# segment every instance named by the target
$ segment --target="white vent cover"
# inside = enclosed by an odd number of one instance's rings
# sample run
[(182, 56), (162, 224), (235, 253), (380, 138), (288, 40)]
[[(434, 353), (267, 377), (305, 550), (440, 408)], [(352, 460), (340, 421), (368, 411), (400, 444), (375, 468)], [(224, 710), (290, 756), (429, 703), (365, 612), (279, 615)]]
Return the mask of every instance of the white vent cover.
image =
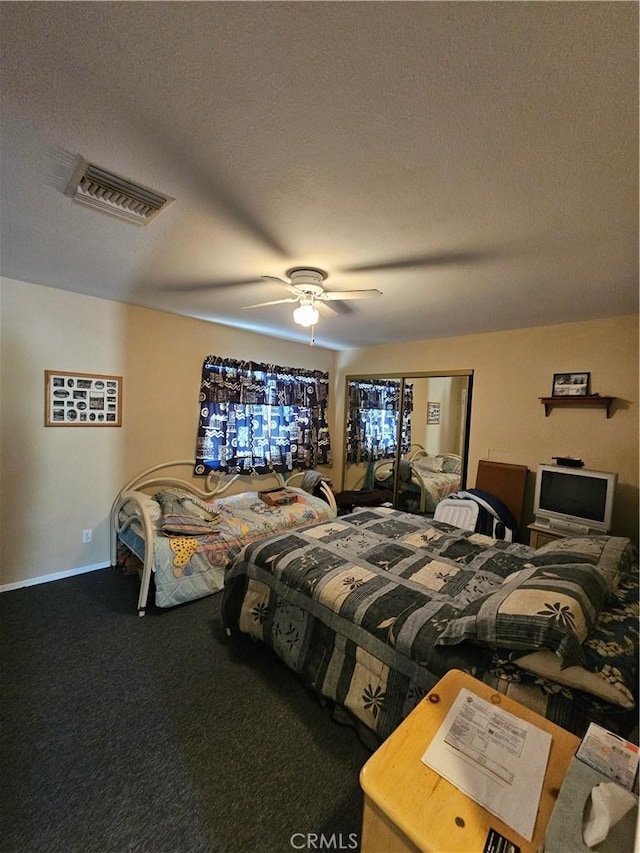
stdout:
[(149, 188), (132, 182), (80, 158), (65, 192), (76, 201), (133, 223), (146, 225), (167, 207), (174, 199)]

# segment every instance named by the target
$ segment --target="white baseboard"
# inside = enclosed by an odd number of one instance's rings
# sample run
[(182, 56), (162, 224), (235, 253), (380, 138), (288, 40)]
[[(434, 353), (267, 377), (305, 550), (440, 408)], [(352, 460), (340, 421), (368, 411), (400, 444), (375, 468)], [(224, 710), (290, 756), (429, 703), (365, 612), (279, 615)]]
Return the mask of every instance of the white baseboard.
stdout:
[(0, 593), (25, 587), (47, 583), (69, 577), (105, 568), (110, 567), (111, 562), (103, 562), (65, 571), (23, 580), (7, 584), (0, 585)]

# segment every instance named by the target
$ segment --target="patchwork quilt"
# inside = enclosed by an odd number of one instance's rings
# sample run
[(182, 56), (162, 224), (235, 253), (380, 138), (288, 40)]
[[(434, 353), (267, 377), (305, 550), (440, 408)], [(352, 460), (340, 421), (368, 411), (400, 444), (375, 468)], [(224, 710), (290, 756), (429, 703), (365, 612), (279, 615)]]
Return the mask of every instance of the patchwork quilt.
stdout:
[[(504, 542), (414, 515), (382, 507), (357, 511), (352, 514), (248, 544), (226, 572), (222, 604), (223, 624), (264, 642), (316, 692), (348, 710), (369, 729), (384, 739), (448, 670), (459, 668), (503, 691), (573, 732), (585, 728), (590, 718), (614, 723), (608, 727), (620, 730), (619, 722), (637, 700), (637, 569), (629, 541), (598, 537), (558, 556), (541, 554), (525, 545)], [(489, 611), (498, 619), (500, 607), (494, 600), (505, 589), (511, 609), (521, 600), (529, 610), (517, 616), (523, 626), (514, 649), (498, 648), (484, 637), (471, 639), (468, 630), (447, 637), (447, 628), (474, 618), (477, 602), (491, 601)], [(552, 642), (575, 653), (576, 644), (587, 648), (579, 668), (604, 688), (600, 696), (518, 667), (518, 657), (538, 647), (555, 658)], [(606, 648), (611, 657), (600, 655)]]

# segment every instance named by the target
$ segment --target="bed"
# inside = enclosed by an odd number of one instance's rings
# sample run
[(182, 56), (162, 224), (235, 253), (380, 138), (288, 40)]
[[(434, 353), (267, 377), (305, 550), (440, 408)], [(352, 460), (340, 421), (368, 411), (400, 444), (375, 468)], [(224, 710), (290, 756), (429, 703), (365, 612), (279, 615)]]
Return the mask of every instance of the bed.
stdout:
[(239, 632), (267, 644), (318, 695), (379, 741), (385, 738), (449, 669), (462, 669), (569, 730), (581, 736), (591, 720), (625, 735), (636, 721), (638, 666), (638, 553), (628, 539), (610, 536), (559, 540), (535, 550), (526, 545), (496, 540), (417, 515), (383, 507), (356, 510), (352, 514), (248, 544), (227, 571), (221, 601), (221, 621), (231, 638)]
[[(223, 476), (210, 473), (201, 489), (190, 478), (194, 465), (193, 460), (179, 460), (159, 464), (146, 469), (127, 483), (117, 495), (111, 509), (111, 565), (125, 565), (129, 554), (140, 573), (141, 587), (138, 602), (138, 615), (145, 616), (152, 576), (155, 590), (155, 605), (166, 609), (222, 590), (225, 569), (246, 544), (278, 532), (332, 519), (337, 515), (335, 500), (328, 482), (316, 471), (295, 472), (285, 479), (281, 474)], [(284, 488), (290, 502), (283, 505), (269, 505), (259, 494)]]
[[(399, 476), (399, 491), (406, 509), (412, 509), (415, 503), (415, 509), (421, 513), (433, 514), (437, 504), (460, 488), (461, 478), (462, 459), (460, 455), (452, 453), (445, 453), (434, 455), (427, 453), (421, 445), (412, 444), (408, 452), (400, 461)], [(394, 471), (395, 460), (380, 460), (375, 465), (373, 471), (374, 485), (375, 489), (393, 489)]]

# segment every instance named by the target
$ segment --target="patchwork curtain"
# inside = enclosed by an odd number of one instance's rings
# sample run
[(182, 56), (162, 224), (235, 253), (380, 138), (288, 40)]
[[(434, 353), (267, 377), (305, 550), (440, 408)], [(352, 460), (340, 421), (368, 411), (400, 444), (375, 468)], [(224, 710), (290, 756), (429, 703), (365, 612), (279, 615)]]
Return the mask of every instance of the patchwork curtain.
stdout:
[[(347, 462), (362, 462), (394, 457), (397, 449), (398, 423), (400, 411), (401, 380), (358, 380), (349, 382), (348, 399), (347, 432)], [(405, 382), (403, 415), (400, 434), (401, 452), (406, 452), (411, 442), (411, 413), (413, 406), (413, 386)]]
[(330, 438), (327, 417), (329, 373), (209, 356), (203, 362), (200, 398), (200, 413), (196, 452), (195, 474), (203, 475), (215, 470), (227, 473), (282, 471), (331, 464)]

